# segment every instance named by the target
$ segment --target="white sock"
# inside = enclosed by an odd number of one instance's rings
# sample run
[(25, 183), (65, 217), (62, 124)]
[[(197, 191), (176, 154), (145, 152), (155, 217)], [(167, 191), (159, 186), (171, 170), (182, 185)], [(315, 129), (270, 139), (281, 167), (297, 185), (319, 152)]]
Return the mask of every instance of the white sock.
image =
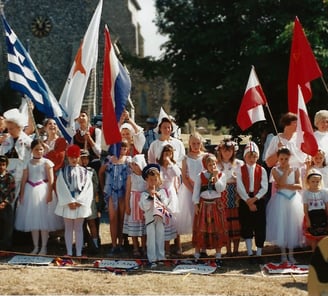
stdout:
[(32, 230), (31, 232), (33, 244), (35, 249), (38, 249), (39, 247), (39, 230)]
[(247, 252), (249, 256), (253, 255), (252, 244), (252, 239), (245, 239), (246, 246), (247, 248)]
[(45, 250), (47, 249), (47, 245), (49, 236), (49, 232), (45, 230), (42, 230), (41, 233), (42, 249)]
[(262, 256), (262, 248), (257, 248), (256, 255), (257, 256)]

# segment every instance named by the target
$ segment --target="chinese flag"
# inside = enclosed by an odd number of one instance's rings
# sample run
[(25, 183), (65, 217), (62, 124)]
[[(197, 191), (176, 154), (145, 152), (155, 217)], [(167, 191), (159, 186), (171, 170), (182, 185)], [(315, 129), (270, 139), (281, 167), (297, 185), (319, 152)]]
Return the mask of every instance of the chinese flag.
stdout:
[(247, 85), (241, 104), (237, 117), (237, 123), (242, 130), (245, 130), (254, 124), (255, 122), (265, 120), (263, 108), (262, 104), (263, 105), (267, 103), (267, 101), (261, 86), (258, 80), (254, 67), (252, 67)]
[(297, 113), (298, 93), (298, 85), (300, 86), (302, 91), (305, 103), (306, 103), (311, 99), (312, 95), (310, 81), (318, 78), (322, 76), (322, 73), (316, 60), (309, 43), (305, 35), (302, 27), (297, 17), (296, 18), (294, 24), (294, 30), (293, 34), (290, 58), (289, 72), (288, 77), (288, 108), (290, 112)]
[(298, 86), (298, 110), (297, 114), (298, 116), (296, 133), (296, 140), (297, 146), (301, 147), (301, 150), (308, 155), (315, 156), (318, 150), (318, 146), (317, 141), (314, 135), (310, 119), (309, 119), (301, 88), (302, 87)]

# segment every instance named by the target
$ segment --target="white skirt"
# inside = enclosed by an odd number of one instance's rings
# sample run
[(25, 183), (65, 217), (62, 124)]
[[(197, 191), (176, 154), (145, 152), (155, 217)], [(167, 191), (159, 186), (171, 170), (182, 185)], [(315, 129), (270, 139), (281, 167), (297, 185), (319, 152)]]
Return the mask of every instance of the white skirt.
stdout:
[(271, 198), (267, 206), (266, 213), (266, 240), (280, 247), (289, 248), (293, 248), (304, 245), (305, 240), (303, 235), (302, 226), (304, 217), (304, 213), (301, 194), (297, 191), (291, 199), (286, 197), (291, 197), (291, 191), (284, 190), (282, 193), (276, 192)]

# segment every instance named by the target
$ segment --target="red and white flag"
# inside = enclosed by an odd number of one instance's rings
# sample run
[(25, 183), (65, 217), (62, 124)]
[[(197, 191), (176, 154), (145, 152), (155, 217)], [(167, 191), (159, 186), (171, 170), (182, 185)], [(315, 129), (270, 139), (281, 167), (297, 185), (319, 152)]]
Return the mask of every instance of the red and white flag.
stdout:
[(314, 135), (313, 129), (309, 118), (303, 96), (302, 91), (300, 86), (298, 86), (298, 110), (297, 114), (298, 116), (296, 132), (296, 143), (298, 147), (300, 147), (303, 152), (311, 156), (315, 156), (319, 148), (318, 147), (317, 141)]
[(307, 103), (311, 99), (312, 95), (310, 81), (318, 78), (322, 76), (322, 73), (316, 60), (311, 48), (310, 44), (307, 39), (300, 22), (296, 16), (295, 20), (290, 57), (290, 61), (288, 79), (288, 109), (290, 112), (297, 113), (298, 91), (298, 85), (301, 87), (305, 103)]
[(256, 122), (266, 120), (264, 114), (263, 105), (267, 103), (266, 97), (258, 80), (254, 67), (252, 67), (247, 85), (241, 104), (237, 117), (237, 123), (242, 130), (245, 130), (251, 126)]

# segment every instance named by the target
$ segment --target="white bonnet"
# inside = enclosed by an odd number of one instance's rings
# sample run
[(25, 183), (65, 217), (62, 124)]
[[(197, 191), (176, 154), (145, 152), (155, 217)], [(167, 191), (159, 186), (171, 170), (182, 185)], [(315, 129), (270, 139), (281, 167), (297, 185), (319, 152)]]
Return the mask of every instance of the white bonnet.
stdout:
[(162, 119), (165, 118), (166, 118), (171, 122), (172, 126), (172, 133), (174, 133), (178, 128), (178, 127), (174, 122), (172, 119), (172, 117), (167, 114), (162, 107), (161, 107), (158, 119), (157, 127), (153, 130), (157, 133), (159, 133), (159, 126), (162, 122)]
[(135, 135), (135, 131), (132, 125), (128, 123), (123, 123), (120, 127), (120, 131), (122, 131), (122, 129), (128, 129), (131, 133), (132, 136)]
[(14, 109), (10, 109), (5, 112), (4, 113), (3, 115), (6, 120), (7, 121), (16, 123), (19, 127), (23, 128), (25, 123), (25, 116), (16, 108), (12, 108)]
[(134, 157), (133, 155), (132, 162), (137, 164), (142, 171), (143, 169), (143, 168), (147, 166), (144, 154), (136, 154)]

